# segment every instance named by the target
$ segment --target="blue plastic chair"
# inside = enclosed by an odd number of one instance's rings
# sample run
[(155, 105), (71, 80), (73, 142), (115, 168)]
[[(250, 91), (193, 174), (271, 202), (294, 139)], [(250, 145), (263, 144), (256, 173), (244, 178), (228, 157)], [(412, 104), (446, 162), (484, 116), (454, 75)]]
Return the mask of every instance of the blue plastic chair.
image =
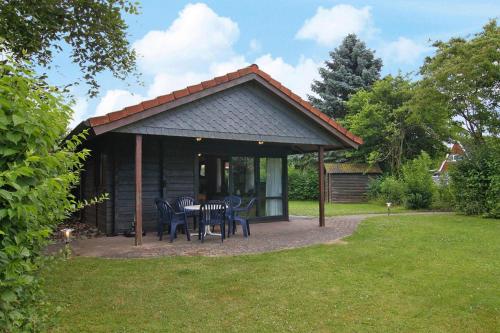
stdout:
[[(238, 223), (242, 226), (243, 232), (244, 237), (246, 238), (251, 235), (250, 234), (249, 215), (251, 210), (255, 204), (256, 202), (256, 198), (252, 198), (249, 202), (246, 207), (240, 208), (234, 208), (233, 210), (235, 214), (234, 218), (234, 222)], [(234, 227), (232, 231), (233, 236), (235, 232), (235, 228)]]
[(174, 208), (166, 201), (161, 199), (156, 199), (155, 201), (159, 214), (159, 218), (158, 231), (160, 242), (162, 239), (165, 224), (169, 226), (170, 242), (173, 242), (173, 240), (176, 236), (177, 227), (182, 225), (187, 236), (187, 240), (190, 241), (190, 234), (188, 230), (187, 225), (186, 214), (183, 212), (175, 212)]
[(195, 211), (185, 211), (184, 207), (194, 205), (196, 204), (196, 200), (194, 198), (187, 196), (180, 196), (182, 197), (178, 197), (175, 201), (175, 208), (178, 213), (182, 213), (183, 211), (186, 215), (186, 218), (191, 217), (193, 217), (193, 228), (196, 229), (196, 218), (197, 212)]
[(232, 195), (224, 197), (224, 203), (225, 201), (227, 207), (226, 212), (226, 217), (228, 221), (228, 237), (230, 237), (231, 230), (235, 229), (236, 225), (234, 219), (235, 214), (234, 209), (240, 207), (242, 202), (242, 198), (238, 196), (234, 195)]
[(201, 236), (201, 241), (204, 242), (205, 234), (205, 228), (217, 225), (219, 225), (221, 233), (221, 244), (225, 237), (226, 206), (225, 201), (217, 201), (213, 200), (201, 205), (200, 209), (199, 230), (199, 239)]

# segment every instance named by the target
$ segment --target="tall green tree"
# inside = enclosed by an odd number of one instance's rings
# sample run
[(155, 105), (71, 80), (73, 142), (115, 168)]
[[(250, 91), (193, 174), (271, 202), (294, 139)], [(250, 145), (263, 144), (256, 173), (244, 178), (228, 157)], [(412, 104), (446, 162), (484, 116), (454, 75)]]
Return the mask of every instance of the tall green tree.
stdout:
[(453, 38), (446, 42), (438, 41), (434, 45), (437, 49), (435, 56), (427, 58), (421, 70), (423, 79), (422, 84), (438, 93), (433, 95), (438, 98), (445, 98), (450, 110), (450, 117), (458, 121), (469, 136), (473, 138), (476, 143), (482, 143), (485, 133), (499, 137), (500, 133), (500, 28), (494, 19), (484, 26), (483, 30), (469, 39), (461, 38)]
[(49, 67), (56, 52), (62, 51), (65, 46), (69, 46), (71, 50), (70, 59), (78, 65), (82, 73), (82, 78), (89, 86), (89, 93), (92, 97), (97, 94), (99, 86), (95, 78), (99, 73), (109, 70), (116, 78), (123, 79), (131, 73), (136, 73), (136, 55), (130, 47), (126, 33), (127, 26), (122, 14), (138, 14), (138, 6), (136, 2), (125, 0), (51, 0), (47, 1), (25, 0), (0, 0), (0, 42), (9, 54), (20, 60), (30, 60), (37, 65)]
[(331, 59), (325, 62), (325, 67), (318, 69), (322, 80), (315, 80), (312, 85), (312, 90), (318, 96), (309, 96), (309, 101), (316, 107), (329, 116), (336, 119), (343, 119), (347, 113), (346, 103), (349, 97), (361, 89), (367, 89), (376, 81), (380, 78), (380, 72), (382, 65), (382, 60), (375, 57), (374, 52), (366, 47), (365, 43), (358, 39), (355, 34), (350, 34), (344, 38), (340, 46), (329, 54)]
[(417, 84), (412, 82), (406, 77), (399, 75), (394, 77), (390, 75), (375, 83), (370, 90), (361, 90), (351, 97), (348, 103), (349, 113), (345, 119), (344, 124), (353, 133), (362, 137), (365, 143), (356, 151), (348, 152), (350, 159), (370, 163), (378, 162), (382, 165), (383, 169), (394, 174), (399, 174), (402, 165), (405, 161), (413, 159), (420, 155), (421, 151), (425, 151), (432, 157), (438, 156), (444, 152), (445, 148), (442, 142), (449, 138), (449, 120), (446, 108), (438, 104), (430, 105), (422, 102), (423, 97), (417, 89)]

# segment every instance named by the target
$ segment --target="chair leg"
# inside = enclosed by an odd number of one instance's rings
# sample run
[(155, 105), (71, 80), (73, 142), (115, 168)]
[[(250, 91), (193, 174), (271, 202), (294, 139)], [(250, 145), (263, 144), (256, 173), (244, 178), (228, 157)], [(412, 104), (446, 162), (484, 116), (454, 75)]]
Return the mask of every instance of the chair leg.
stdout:
[(200, 227), (200, 232), (201, 242), (204, 243), (205, 226), (204, 224), (200, 224), (199, 229)]
[(172, 243), (175, 236), (176, 231), (177, 227), (177, 224), (173, 223), (172, 223), (170, 227), (171, 228), (170, 231), (170, 242)]
[(189, 241), (191, 240), (190, 237), (190, 233), (188, 229), (187, 223), (184, 224), (184, 229), (187, 236), (187, 240)]
[(247, 232), (248, 236), (250, 236), (250, 225), (248, 220), (246, 220)]
[(159, 236), (159, 240), (162, 241), (163, 231), (164, 227), (163, 223), (162, 223), (158, 225), (158, 232), (157, 232)]

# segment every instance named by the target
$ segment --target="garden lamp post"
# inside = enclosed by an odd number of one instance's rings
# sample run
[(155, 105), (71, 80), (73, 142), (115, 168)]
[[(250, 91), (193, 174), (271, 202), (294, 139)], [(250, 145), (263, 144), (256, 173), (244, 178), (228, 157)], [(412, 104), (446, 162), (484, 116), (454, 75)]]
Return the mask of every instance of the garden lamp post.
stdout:
[(71, 234), (73, 230), (74, 229), (68, 228), (66, 228), (61, 230), (61, 232), (62, 232), (65, 244), (69, 244), (69, 243), (71, 239)]
[(70, 244), (71, 238), (71, 234), (74, 229), (68, 228), (66, 228), (61, 230), (62, 234), (64, 239), (65, 245), (63, 252), (65, 259), (67, 259), (70, 257), (71, 253), (71, 248), (69, 242)]
[(392, 203), (391, 202), (387, 202), (386, 204), (387, 208), (387, 213), (389, 217), (390, 214), (390, 210)]

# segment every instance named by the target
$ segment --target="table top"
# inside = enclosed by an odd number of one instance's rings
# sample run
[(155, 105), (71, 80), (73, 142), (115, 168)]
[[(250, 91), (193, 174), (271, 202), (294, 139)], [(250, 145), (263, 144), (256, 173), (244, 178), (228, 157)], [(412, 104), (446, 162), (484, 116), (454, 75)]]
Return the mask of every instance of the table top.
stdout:
[[(201, 205), (197, 204), (199, 205), (192, 205), (186, 206), (185, 205), (184, 210), (191, 211), (199, 211), (201, 207)], [(227, 204), (226, 206), (226, 210), (228, 208)]]
[(191, 206), (186, 206), (185, 205), (184, 210), (193, 211), (199, 211), (201, 206), (202, 205), (189, 205)]

